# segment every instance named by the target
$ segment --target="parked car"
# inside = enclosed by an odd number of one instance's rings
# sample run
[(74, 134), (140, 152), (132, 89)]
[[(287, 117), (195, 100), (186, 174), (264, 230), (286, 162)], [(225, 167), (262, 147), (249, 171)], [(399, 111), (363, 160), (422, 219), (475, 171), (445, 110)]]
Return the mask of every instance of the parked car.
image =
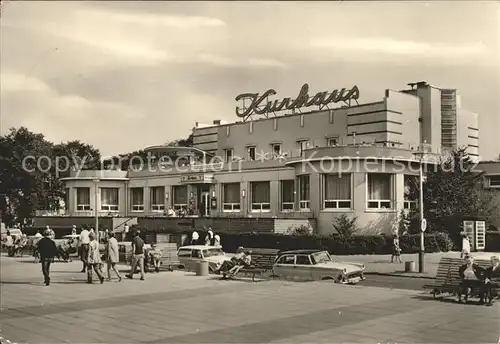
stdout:
[(228, 256), (224, 253), (221, 247), (208, 246), (202, 245), (193, 245), (191, 246), (184, 246), (179, 248), (178, 253), (178, 258), (181, 265), (190, 271), (194, 271), (196, 267), (196, 263), (200, 261), (204, 261), (208, 262), (210, 271), (213, 272), (218, 269), (223, 262), (232, 258)]
[(281, 278), (296, 278), (302, 280), (318, 281), (319, 280), (332, 280), (338, 283), (355, 284), (365, 279), (364, 274), (365, 264), (338, 262), (333, 260), (327, 251), (313, 250), (296, 250), (280, 252), (273, 266), (273, 274)]

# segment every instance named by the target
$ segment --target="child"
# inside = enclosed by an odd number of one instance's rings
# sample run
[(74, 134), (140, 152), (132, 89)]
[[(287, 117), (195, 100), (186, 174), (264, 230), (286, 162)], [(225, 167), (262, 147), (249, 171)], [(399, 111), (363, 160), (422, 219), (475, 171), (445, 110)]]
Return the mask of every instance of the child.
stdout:
[(162, 251), (157, 248), (155, 243), (151, 245), (151, 250), (149, 250), (149, 254), (150, 260), (153, 264), (154, 270), (158, 273), (159, 273), (161, 264)]
[(393, 237), (393, 253), (391, 257), (391, 263), (395, 262), (394, 261), (394, 257), (396, 257), (396, 262), (402, 263), (401, 256), (400, 258), (401, 253), (401, 249), (399, 245), (399, 238), (397, 234), (394, 234)]

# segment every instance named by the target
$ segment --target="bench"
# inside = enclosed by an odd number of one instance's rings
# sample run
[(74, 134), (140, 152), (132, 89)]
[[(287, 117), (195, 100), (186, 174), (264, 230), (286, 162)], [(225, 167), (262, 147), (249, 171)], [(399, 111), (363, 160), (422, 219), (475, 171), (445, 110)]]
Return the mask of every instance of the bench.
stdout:
[[(460, 267), (464, 264), (464, 260), (459, 258), (442, 257), (440, 261), (434, 283), (430, 284), (424, 285), (424, 289), (432, 289), (431, 293), (435, 299), (438, 295), (447, 294), (451, 294), (451, 296), (457, 295), (459, 285), (462, 280), (459, 274)], [(480, 266), (481, 268), (486, 269), (490, 266), (490, 262), (485, 260), (474, 260), (474, 263)], [(473, 290), (471, 296), (477, 295), (479, 294), (479, 290)]]
[(239, 274), (247, 275), (251, 275), (252, 281), (256, 281), (255, 279), (256, 275), (262, 275), (267, 272), (271, 272), (272, 276), (272, 269), (275, 261), (279, 252), (279, 249), (272, 249), (250, 248), (246, 248), (244, 249), (252, 251), (251, 258), (252, 258), (251, 265), (240, 269), (234, 274), (223, 273), (223, 278), (226, 279), (231, 278)]

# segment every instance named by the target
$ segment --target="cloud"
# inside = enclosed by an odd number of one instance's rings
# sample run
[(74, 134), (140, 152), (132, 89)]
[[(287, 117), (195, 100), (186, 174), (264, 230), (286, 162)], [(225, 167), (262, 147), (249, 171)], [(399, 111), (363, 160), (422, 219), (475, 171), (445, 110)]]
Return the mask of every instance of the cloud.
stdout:
[(214, 27), (221, 27), (226, 25), (222, 20), (215, 18), (200, 16), (165, 15), (151, 14), (145, 14), (143, 13), (137, 14), (113, 12), (108, 13), (100, 11), (90, 10), (86, 9), (81, 11), (84, 15), (88, 16), (89, 15), (100, 19), (104, 19), (116, 22), (128, 24), (138, 24), (142, 26), (146, 25), (149, 26), (164, 26), (172, 28), (188, 29)]
[(365, 52), (385, 54), (398, 55), (425, 57), (431, 58), (438, 56), (476, 55), (484, 53), (486, 49), (483, 44), (479, 43), (462, 45), (433, 44), (408, 40), (398, 40), (390, 38), (355, 38), (328, 38), (312, 39), (309, 44), (313, 47), (331, 49), (336, 51), (357, 52)]
[(232, 58), (224, 56), (204, 53), (203, 53), (198, 56), (197, 60), (204, 63), (212, 64), (217, 66), (230, 67), (240, 67), (263, 68), (279, 68), (283, 69), (290, 67), (284, 63), (277, 60), (272, 59), (252, 58)]

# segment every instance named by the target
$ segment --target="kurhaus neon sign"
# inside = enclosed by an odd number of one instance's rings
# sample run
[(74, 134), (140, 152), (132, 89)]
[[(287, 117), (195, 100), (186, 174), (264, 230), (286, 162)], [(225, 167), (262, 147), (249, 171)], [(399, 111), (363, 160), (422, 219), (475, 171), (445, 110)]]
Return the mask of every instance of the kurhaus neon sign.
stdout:
[[(245, 120), (254, 115), (263, 115), (267, 117), (271, 113), (287, 110), (297, 110), (304, 107), (317, 106), (321, 109), (329, 104), (341, 102), (347, 102), (350, 106), (350, 101), (359, 99), (359, 88), (355, 85), (349, 90), (343, 88), (340, 90), (335, 90), (330, 93), (326, 91), (318, 93), (310, 98), (309, 93), (309, 86), (306, 82), (302, 87), (296, 99), (286, 98), (280, 100), (268, 101), (268, 97), (278, 94), (274, 89), (269, 89), (261, 95), (260, 93), (244, 93), (237, 96), (235, 101), (243, 101), (243, 108), (236, 107), (236, 112), (237, 116)], [(249, 100), (251, 105), (245, 106), (245, 100)]]

